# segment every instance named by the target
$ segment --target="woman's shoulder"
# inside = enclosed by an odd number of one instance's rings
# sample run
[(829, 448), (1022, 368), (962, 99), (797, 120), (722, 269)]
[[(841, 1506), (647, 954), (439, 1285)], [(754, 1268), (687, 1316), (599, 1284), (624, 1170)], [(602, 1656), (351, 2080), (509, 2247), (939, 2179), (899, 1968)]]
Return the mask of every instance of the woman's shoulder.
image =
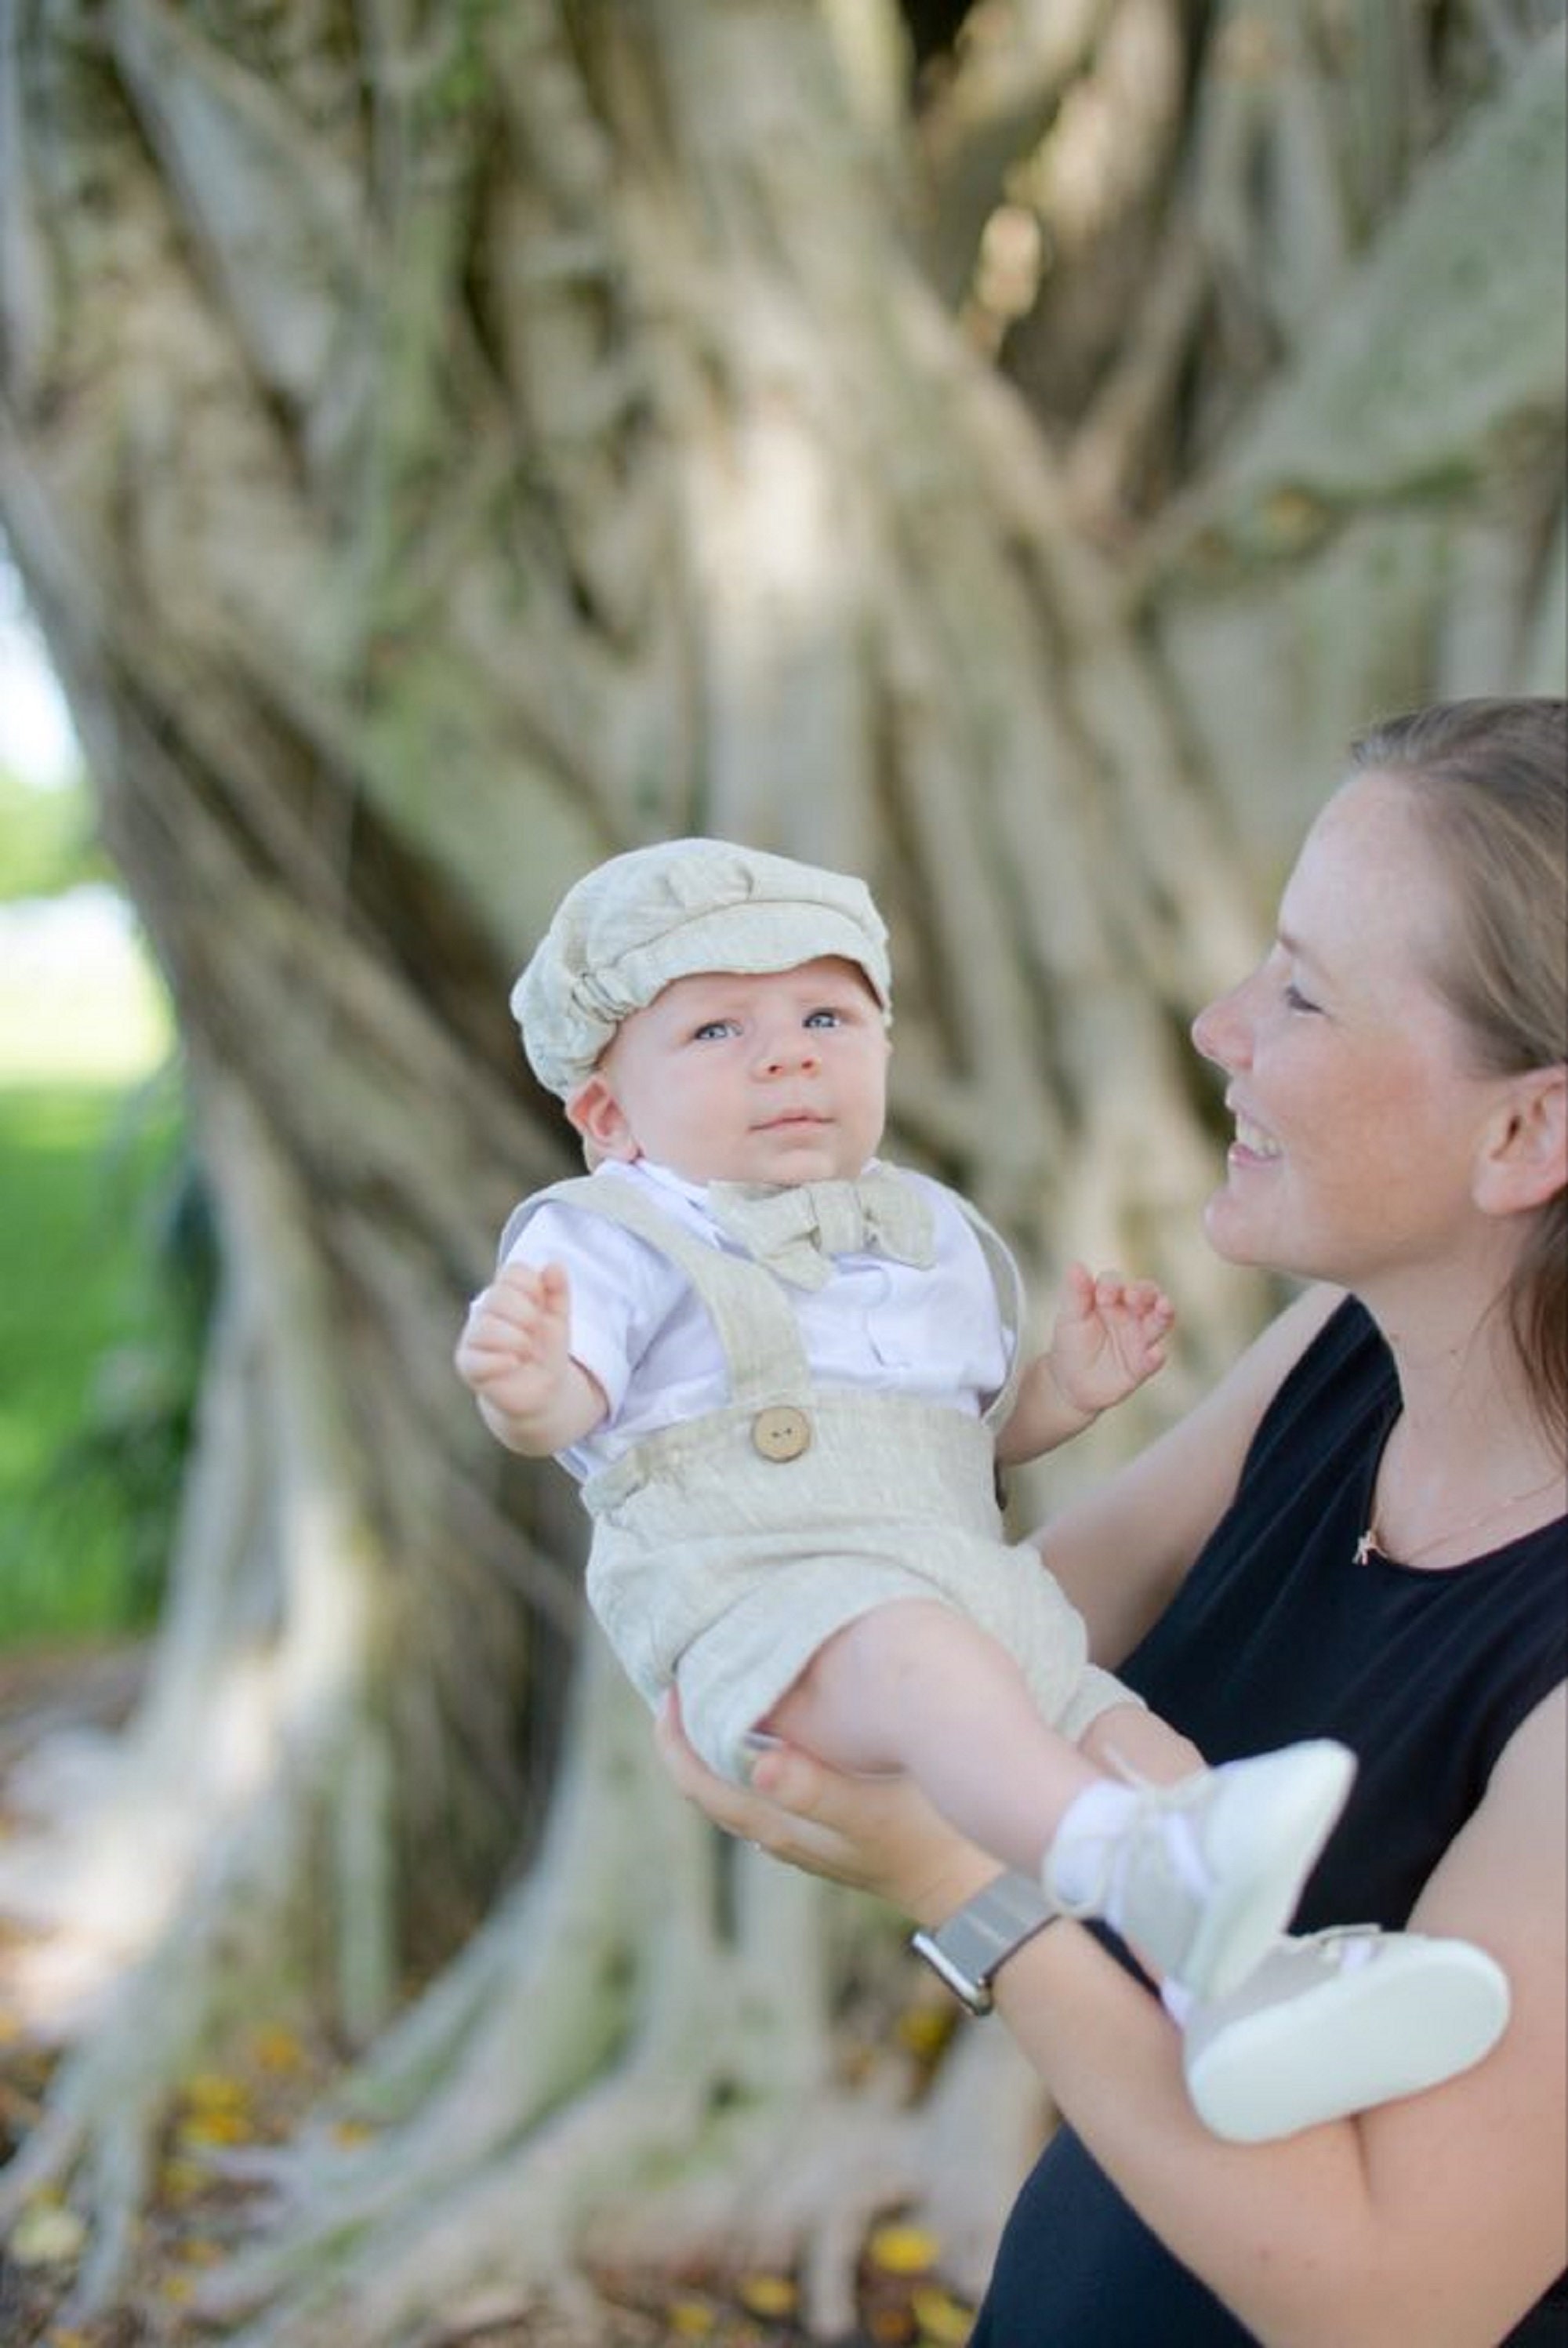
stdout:
[(1321, 1283), (1303, 1292), (1293, 1310), (1304, 1341), (1291, 1376), (1331, 1378), (1353, 1366), (1393, 1375), (1392, 1356), (1372, 1315), (1356, 1295)]

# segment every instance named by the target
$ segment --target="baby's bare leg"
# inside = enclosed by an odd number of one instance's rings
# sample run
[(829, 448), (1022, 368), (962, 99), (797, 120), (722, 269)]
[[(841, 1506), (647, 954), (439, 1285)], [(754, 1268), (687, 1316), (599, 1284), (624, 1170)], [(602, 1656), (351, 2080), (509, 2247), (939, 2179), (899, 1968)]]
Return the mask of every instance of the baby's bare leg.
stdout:
[(761, 1725), (815, 1753), (831, 1766), (866, 1774), (902, 1769), (911, 1775), (954, 1825), (1013, 1868), (1036, 1871), (1067, 1808), (1105, 1772), (1043, 1721), (1015, 1659), (965, 1616), (935, 1601), (909, 1600), (881, 1606), (832, 1636)]
[(1130, 1703), (1115, 1706), (1097, 1715), (1078, 1739), (1078, 1750), (1100, 1775), (1159, 1784), (1172, 1783), (1203, 1767), (1203, 1757), (1196, 1746), (1164, 1721), (1140, 1705)]
[(1222, 1995), (1250, 1973), (1290, 1917), (1306, 1873), (1344, 1799), (1353, 1762), (1345, 1749), (1319, 1741), (1202, 1774), (1188, 1797), (1171, 1801), (1144, 1785), (1124, 1783), (1118, 1761), (1155, 1781), (1187, 1776), (1192, 1750), (1174, 1732), (1130, 1704), (1118, 1704), (1086, 1734), (1087, 1753), (1043, 1723), (1014, 1658), (964, 1617), (934, 1601), (907, 1600), (878, 1609), (829, 1641), (764, 1723), (842, 1770), (904, 1770), (963, 1833), (1017, 1871), (1040, 1871), (1047, 1893), (1074, 1913), (1101, 1917), (1136, 1947), (1150, 1969), (1198, 1998)]

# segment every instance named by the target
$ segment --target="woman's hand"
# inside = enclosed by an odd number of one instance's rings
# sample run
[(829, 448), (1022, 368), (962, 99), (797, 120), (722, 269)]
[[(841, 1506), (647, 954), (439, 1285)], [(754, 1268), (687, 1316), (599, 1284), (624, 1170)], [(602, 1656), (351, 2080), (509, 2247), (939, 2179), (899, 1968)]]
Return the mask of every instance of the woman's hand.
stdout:
[(1001, 1870), (998, 1861), (972, 1845), (945, 1822), (907, 1776), (859, 1777), (830, 1770), (801, 1748), (780, 1745), (759, 1752), (749, 1787), (740, 1787), (707, 1769), (684, 1736), (676, 1696), (672, 1693), (659, 1711), (655, 1730), (661, 1756), (678, 1790), (719, 1827), (787, 1863), (881, 1897), (923, 1926), (938, 1924)]

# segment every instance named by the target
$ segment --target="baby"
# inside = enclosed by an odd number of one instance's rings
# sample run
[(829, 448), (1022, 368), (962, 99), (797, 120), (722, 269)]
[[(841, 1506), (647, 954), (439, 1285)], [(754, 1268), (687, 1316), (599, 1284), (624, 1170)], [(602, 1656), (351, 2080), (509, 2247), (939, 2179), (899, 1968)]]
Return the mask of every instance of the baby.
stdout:
[[(1171, 1311), (1156, 1287), (1072, 1268), (1046, 1351), (1023, 1363), (1018, 1278), (1007, 1248), (969, 1204), (939, 1181), (878, 1159), (886, 1111), (891, 986), (884, 926), (860, 880), (717, 840), (686, 839), (617, 856), (572, 889), (512, 994), (529, 1060), (583, 1138), (593, 1172), (526, 1200), (507, 1224), (498, 1277), (471, 1305), (456, 1359), (490, 1430), (514, 1451), (562, 1457), (594, 1522), (587, 1595), (627, 1672), (651, 1704), (677, 1688), (686, 1732), (712, 1768), (742, 1778), (758, 1738), (786, 1737), (842, 1770), (907, 1772), (965, 1835), (1042, 1884), (1048, 1910), (1105, 1920), (1162, 1976), (1172, 2012), (1204, 2012), (1248, 1982), (1275, 1942), (1347, 1794), (1355, 1762), (1342, 1746), (1316, 1741), (1205, 1771), (1192, 1747), (1088, 1660), (1086, 1630), (1029, 1544), (1006, 1540), (996, 1495), (996, 1466), (1037, 1456), (1079, 1431), (1161, 1366)], [(1363, 2101), (1353, 2062), (1339, 2094)]]

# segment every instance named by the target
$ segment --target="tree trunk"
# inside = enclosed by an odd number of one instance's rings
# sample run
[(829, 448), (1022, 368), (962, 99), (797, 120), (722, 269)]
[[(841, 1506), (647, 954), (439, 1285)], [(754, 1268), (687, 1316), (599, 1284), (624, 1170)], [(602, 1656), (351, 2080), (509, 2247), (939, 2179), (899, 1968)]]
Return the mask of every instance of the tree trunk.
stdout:
[[(1189, 9), (1171, 0), (983, 10), (913, 77), (896, 12), (872, 0), (473, 0), (445, 9), (0, 0), (0, 513), (68, 690), (119, 859), (172, 986), (225, 1268), (170, 1599), (145, 1704), (124, 1738), (36, 1753), (11, 1788), (36, 1826), (0, 1863), (0, 1901), (77, 1936), (71, 2047), (0, 2206), (67, 2180), (93, 2230), (74, 2312), (113, 2295), (175, 2085), (256, 2013), (327, 2024), (356, 2055), (329, 2111), (273, 2165), (273, 2218), (208, 2297), (253, 2343), (386, 2347), (536, 2296), (569, 2302), (595, 2257), (800, 2260), (816, 2326), (841, 2329), (862, 2224), (889, 2204), (934, 2208), (957, 2279), (977, 2280), (1037, 2106), (1026, 2077), (978, 2036), (923, 2100), (894, 2054), (844, 2087), (833, 2033), (851, 1978), (897, 1984), (896, 1947), (852, 1904), (722, 1847), (665, 1789), (642, 1718), (579, 1621), (576, 1503), (560, 1471), (500, 1455), (449, 1370), (456, 1327), (511, 1200), (571, 1164), (557, 1107), (531, 1087), (503, 1013), (508, 983), (571, 877), (635, 841), (702, 829), (865, 872), (890, 917), (899, 984), (894, 1147), (965, 1189), (1010, 1231), (1041, 1287), (1069, 1251), (1161, 1276), (1183, 1313), (1183, 1363), (1148, 1407), (1170, 1410), (1230, 1352), (1265, 1299), (1204, 1257), (1196, 1221), (1215, 1153), (1184, 1021), (1250, 959), (1286, 837), (1356, 721), (1429, 691), (1553, 682), (1561, 638), (1560, 10), (1517, 3)], [(1137, 1406), (1054, 1473), (1057, 1492), (1151, 1422)], [(112, 1917), (88, 1911), (108, 1868), (128, 1887)]]

